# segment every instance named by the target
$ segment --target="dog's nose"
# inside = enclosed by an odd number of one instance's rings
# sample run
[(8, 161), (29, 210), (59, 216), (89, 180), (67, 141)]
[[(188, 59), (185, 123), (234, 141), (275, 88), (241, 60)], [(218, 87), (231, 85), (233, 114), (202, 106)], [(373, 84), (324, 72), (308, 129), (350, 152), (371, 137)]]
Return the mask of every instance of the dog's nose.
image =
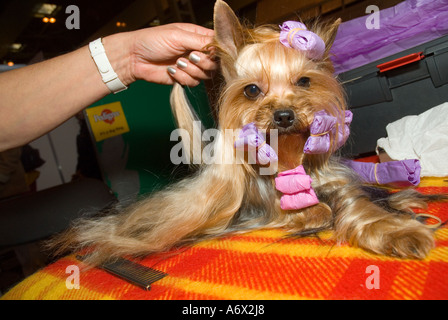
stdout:
[(276, 124), (280, 127), (287, 128), (293, 125), (294, 119), (295, 118), (294, 113), (291, 109), (286, 109), (282, 110), (278, 110), (274, 112), (274, 120)]

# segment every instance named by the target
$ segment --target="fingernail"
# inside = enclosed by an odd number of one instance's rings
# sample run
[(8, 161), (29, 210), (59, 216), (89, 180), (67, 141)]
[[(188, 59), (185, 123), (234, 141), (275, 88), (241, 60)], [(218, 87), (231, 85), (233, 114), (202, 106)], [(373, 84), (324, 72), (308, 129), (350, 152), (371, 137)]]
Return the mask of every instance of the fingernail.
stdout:
[(167, 70), (170, 74), (174, 75), (176, 73), (176, 69), (172, 67), (168, 67)]
[(189, 56), (189, 60), (194, 63), (198, 63), (201, 59), (199, 56), (194, 53), (191, 53)]
[(181, 60), (178, 60), (177, 62), (177, 66), (181, 68), (186, 68), (188, 66), (186, 62)]

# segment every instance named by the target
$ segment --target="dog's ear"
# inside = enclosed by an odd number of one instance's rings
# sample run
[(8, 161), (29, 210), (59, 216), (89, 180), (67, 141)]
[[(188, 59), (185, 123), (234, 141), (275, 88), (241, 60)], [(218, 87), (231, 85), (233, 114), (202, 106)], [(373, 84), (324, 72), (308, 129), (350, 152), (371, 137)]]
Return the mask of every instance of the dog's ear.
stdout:
[(325, 50), (326, 55), (329, 53), (332, 46), (336, 37), (339, 26), (342, 22), (341, 18), (338, 18), (337, 20), (328, 26), (324, 32), (323, 39), (325, 43), (325, 44), (326, 52)]
[(221, 65), (224, 76), (226, 79), (230, 76), (234, 74), (234, 63), (237, 58), (239, 50), (244, 44), (243, 29), (237, 17), (231, 8), (222, 0), (217, 0), (214, 7), (214, 21), (215, 39), (219, 46), (222, 52), (221, 57)]

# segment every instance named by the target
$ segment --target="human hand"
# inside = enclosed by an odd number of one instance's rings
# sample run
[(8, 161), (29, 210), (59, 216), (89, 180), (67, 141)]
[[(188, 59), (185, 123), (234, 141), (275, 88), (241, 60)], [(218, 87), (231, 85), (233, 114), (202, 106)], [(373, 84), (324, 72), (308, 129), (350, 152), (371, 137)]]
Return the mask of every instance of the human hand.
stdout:
[(197, 25), (184, 23), (176, 23), (139, 30), (133, 33), (133, 47), (131, 53), (131, 73), (134, 78), (162, 84), (172, 84), (176, 81), (183, 85), (192, 86), (198, 85), (201, 79), (208, 79), (210, 72), (216, 69), (217, 65), (210, 55), (200, 51), (213, 40), (214, 31)]

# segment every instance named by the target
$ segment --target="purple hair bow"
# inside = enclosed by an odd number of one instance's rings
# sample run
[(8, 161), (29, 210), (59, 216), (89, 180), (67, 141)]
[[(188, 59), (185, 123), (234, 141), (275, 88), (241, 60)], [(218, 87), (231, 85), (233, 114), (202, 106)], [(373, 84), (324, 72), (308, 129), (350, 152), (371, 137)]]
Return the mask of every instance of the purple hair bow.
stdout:
[(368, 183), (377, 184), (389, 184), (400, 187), (417, 186), (420, 182), (420, 174), (421, 170), (420, 161), (417, 159), (408, 159), (404, 160), (400, 160), (380, 163), (360, 162), (361, 161), (347, 160), (343, 161), (343, 163), (357, 172), (361, 179)]
[[(329, 152), (331, 146), (330, 133), (335, 137), (336, 131), (337, 118), (328, 114), (326, 111), (322, 110), (315, 113), (314, 119), (310, 127), (310, 136), (307, 140), (304, 147), (304, 153), (311, 154), (317, 154)], [(339, 125), (336, 145), (336, 149), (340, 148), (346, 141), (350, 133), (349, 127), (353, 117), (352, 112), (347, 110), (345, 113), (344, 125)]]
[(323, 40), (316, 34), (308, 30), (304, 24), (299, 22), (293, 21), (286, 21), (280, 26), (281, 30), (280, 35), (280, 42), (287, 47), (293, 48), (297, 50), (305, 52), (306, 56), (310, 59), (322, 59), (325, 51), (325, 44)]
[(266, 143), (264, 137), (259, 132), (254, 123), (249, 123), (243, 127), (239, 134), (239, 138), (235, 141), (234, 146), (236, 149), (245, 150), (256, 150), (256, 163), (264, 165), (273, 162), (278, 161), (278, 157), (276, 153), (270, 145)]

